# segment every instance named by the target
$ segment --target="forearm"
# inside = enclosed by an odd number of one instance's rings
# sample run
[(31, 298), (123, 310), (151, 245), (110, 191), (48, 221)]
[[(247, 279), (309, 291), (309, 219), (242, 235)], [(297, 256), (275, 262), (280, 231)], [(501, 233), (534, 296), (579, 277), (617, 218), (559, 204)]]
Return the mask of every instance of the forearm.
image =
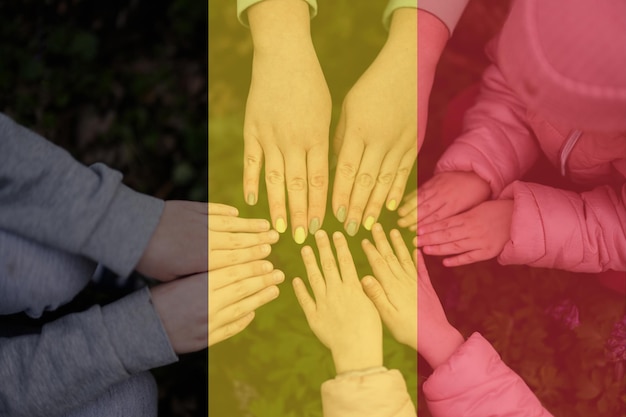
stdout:
[[(418, 320), (418, 351), (429, 364), (431, 368), (436, 369), (443, 364), (446, 363), (464, 342), (464, 338), (457, 329), (450, 325), (443, 325), (435, 329), (420, 328)], [(420, 341), (423, 337), (426, 341)]]

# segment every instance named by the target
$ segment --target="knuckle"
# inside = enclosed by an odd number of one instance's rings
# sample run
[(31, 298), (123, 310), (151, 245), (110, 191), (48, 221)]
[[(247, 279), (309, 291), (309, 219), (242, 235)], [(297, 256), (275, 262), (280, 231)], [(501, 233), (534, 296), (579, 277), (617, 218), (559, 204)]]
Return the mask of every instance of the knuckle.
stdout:
[(379, 257), (374, 261), (374, 265), (379, 268), (386, 267), (387, 265), (387, 261), (384, 259), (386, 258)]
[(321, 189), (327, 185), (327, 177), (324, 175), (311, 175), (309, 179), (310, 186), (317, 189)]
[(350, 208), (350, 212), (352, 213), (356, 213), (357, 215), (364, 212), (364, 210), (363, 206), (357, 205), (351, 205)]
[(362, 187), (366, 188), (370, 188), (373, 184), (374, 180), (371, 174), (367, 173), (364, 173), (357, 176), (357, 184)]
[(246, 155), (245, 158), (245, 162), (246, 166), (253, 167), (260, 165), (261, 160), (258, 156), (252, 155)]
[(331, 271), (335, 269), (335, 265), (334, 261), (330, 260), (326, 260), (322, 262), (322, 266), (323, 270), (327, 272)]
[(350, 163), (343, 163), (338, 167), (337, 171), (346, 179), (350, 180), (354, 179), (354, 178), (356, 174), (356, 166)]
[(282, 173), (276, 170), (272, 170), (266, 173), (266, 181), (271, 184), (283, 184), (284, 182), (284, 177)]
[(384, 261), (388, 263), (395, 262), (397, 261), (397, 257), (393, 254), (392, 253), (388, 253), (384, 255)]
[(393, 173), (382, 173), (378, 176), (377, 181), (378, 183), (382, 185), (388, 185), (393, 181), (394, 177), (395, 177)]
[(398, 169), (398, 170), (396, 174), (397, 176), (402, 177), (408, 177), (409, 173), (410, 173), (410, 169), (405, 167)]
[(238, 252), (236, 251), (231, 251), (227, 256), (227, 262), (230, 264), (234, 264), (239, 263), (240, 257)]
[(306, 181), (301, 177), (295, 177), (288, 180), (288, 190), (291, 191), (302, 191), (306, 189)]

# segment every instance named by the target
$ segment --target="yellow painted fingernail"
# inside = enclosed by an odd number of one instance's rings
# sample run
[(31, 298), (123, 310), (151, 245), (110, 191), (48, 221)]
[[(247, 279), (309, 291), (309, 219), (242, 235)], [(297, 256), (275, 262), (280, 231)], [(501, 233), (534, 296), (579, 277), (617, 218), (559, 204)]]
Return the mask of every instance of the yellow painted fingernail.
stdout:
[(343, 223), (345, 221), (346, 217), (346, 207), (341, 205), (337, 211), (336, 216), (338, 221)]
[(301, 244), (305, 241), (306, 237), (306, 233), (304, 228), (303, 227), (299, 227), (295, 229), (294, 239), (296, 243)]
[(347, 232), (349, 236), (355, 236), (358, 230), (358, 225), (356, 221), (350, 221), (347, 226), (346, 229)]
[(283, 233), (286, 231), (287, 227), (287, 226), (283, 218), (278, 218), (276, 222), (276, 229), (279, 233)]
[(393, 211), (397, 208), (397, 202), (394, 198), (393, 200), (390, 200), (387, 205), (388, 210)]
[(313, 235), (314, 235), (317, 230), (319, 230), (320, 226), (320, 222), (319, 218), (315, 217), (310, 222), (309, 229), (309, 233)]
[(375, 218), (372, 216), (368, 216), (365, 221), (364, 224), (365, 229), (369, 231), (370, 230), (371, 230), (375, 222)]

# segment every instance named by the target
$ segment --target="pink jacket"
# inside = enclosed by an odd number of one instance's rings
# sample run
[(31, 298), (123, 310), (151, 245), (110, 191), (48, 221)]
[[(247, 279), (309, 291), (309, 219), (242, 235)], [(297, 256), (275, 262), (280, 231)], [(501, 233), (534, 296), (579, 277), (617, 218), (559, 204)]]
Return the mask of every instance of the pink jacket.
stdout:
[[(436, 171), (473, 171), (490, 184), (494, 198), (515, 200), (510, 239), (498, 259), (501, 264), (523, 264), (582, 272), (598, 272), (608, 270), (626, 271), (626, 34), (621, 17), (626, 15), (626, 2), (619, 0), (599, 0), (592, 5), (584, 0), (570, 0), (565, 8), (559, 0), (526, 0), (515, 2), (500, 35), (487, 49), (494, 64), (486, 70), (477, 104), (466, 113), (463, 133), (447, 150), (438, 163)], [(538, 159), (542, 151), (561, 174), (580, 186), (579, 193), (518, 181)]]
[[(423, 387), (429, 409), (434, 417), (551, 417), (521, 378), (501, 361), (500, 357), (490, 344), (480, 334), (475, 333), (459, 348), (447, 362), (435, 370)], [(322, 386), (323, 417), (415, 417), (416, 413), (402, 376), (396, 369), (359, 377), (338, 378), (325, 382)]]

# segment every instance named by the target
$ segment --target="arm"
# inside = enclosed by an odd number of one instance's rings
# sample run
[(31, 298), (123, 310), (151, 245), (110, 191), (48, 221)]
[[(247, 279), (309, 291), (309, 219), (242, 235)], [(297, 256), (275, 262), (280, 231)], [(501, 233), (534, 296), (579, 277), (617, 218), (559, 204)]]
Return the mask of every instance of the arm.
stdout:
[(556, 268), (578, 272), (598, 272), (607, 270), (626, 271), (626, 183), (617, 188), (602, 186), (580, 194), (532, 183), (516, 182), (502, 192), (502, 199), (513, 199), (513, 219), (511, 225), (511, 236), (498, 259), (501, 264), (526, 264), (538, 267)]
[(104, 393), (108, 387), (125, 379), (130, 375), (175, 362), (177, 357), (152, 303), (149, 290), (144, 289), (104, 307), (95, 306), (86, 311), (66, 316), (44, 326), (40, 334), (36, 334), (0, 339), (0, 415), (34, 417), (64, 414), (71, 409)]
[(246, 108), (244, 127), (244, 167), (243, 184), (245, 201), (252, 206), (258, 201), (258, 190), (262, 166), (264, 166), (271, 219), (275, 229), (282, 234), (288, 229), (287, 208), (289, 208), (291, 229), (294, 240), (300, 244), (306, 239), (307, 231), (314, 232), (321, 227), (324, 218), (328, 183), (328, 141), (331, 111), (331, 97), (310, 36), (310, 10), (303, 0), (266, 0), (249, 8), (247, 12), (254, 45), (254, 53), (251, 83)]

